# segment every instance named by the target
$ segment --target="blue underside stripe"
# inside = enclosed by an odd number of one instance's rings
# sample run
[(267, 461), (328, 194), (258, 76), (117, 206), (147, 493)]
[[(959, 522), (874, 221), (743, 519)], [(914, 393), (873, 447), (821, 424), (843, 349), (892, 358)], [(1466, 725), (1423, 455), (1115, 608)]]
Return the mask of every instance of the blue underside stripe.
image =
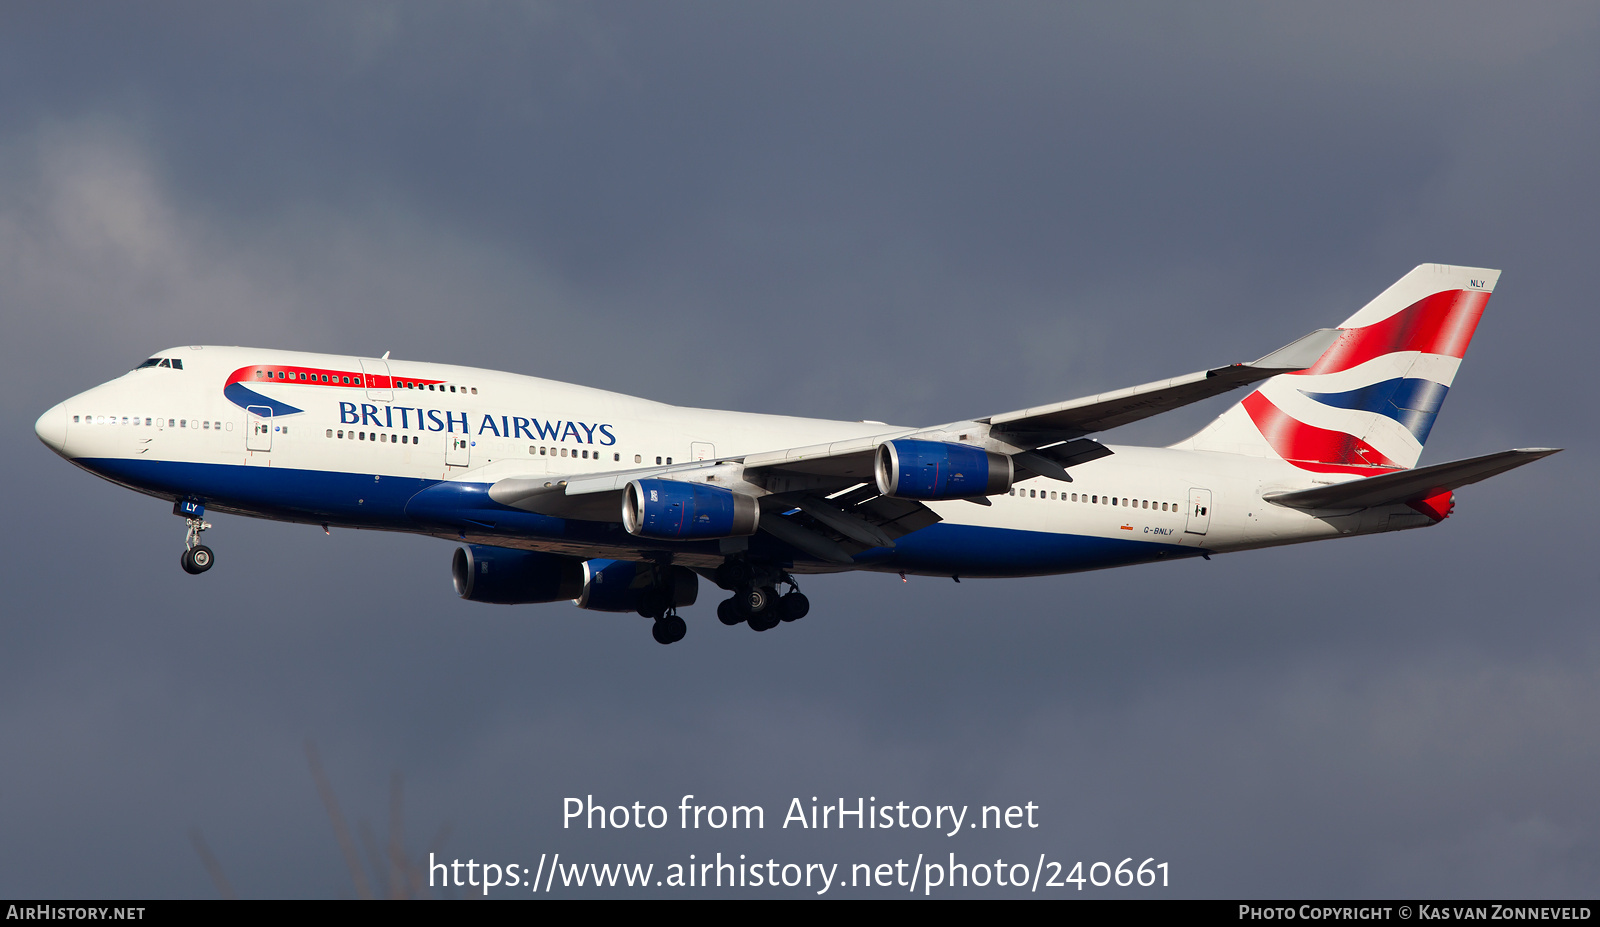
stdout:
[(1439, 409), (1448, 391), (1448, 387), (1433, 381), (1417, 378), (1394, 378), (1353, 390), (1333, 393), (1319, 393), (1301, 390), (1303, 394), (1321, 403), (1338, 408), (1363, 411), (1383, 415), (1398, 422), (1412, 433), (1420, 443), (1425, 443)]
[[(638, 559), (638, 552), (655, 550), (718, 555), (718, 542), (657, 542), (627, 534), (621, 524), (556, 518), (508, 508), (488, 498), (489, 484), (280, 468), (109, 458), (79, 459), (76, 463), (114, 482), (167, 498), (198, 498), (213, 510), (299, 522), (418, 532), (463, 531), (477, 536), (540, 539), (616, 549), (619, 559)], [(899, 538), (895, 549), (872, 549), (857, 556), (860, 568), (971, 576), (1014, 576), (1063, 573), (1199, 555), (1200, 550), (1167, 543), (940, 523)], [(751, 554), (784, 563), (810, 560), (762, 531), (750, 539)]]

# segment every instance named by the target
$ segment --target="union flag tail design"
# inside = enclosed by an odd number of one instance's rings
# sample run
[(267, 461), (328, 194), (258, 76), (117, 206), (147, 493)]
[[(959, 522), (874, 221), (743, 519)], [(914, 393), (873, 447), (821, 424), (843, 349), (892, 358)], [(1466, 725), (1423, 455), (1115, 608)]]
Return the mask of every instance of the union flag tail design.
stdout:
[(1306, 471), (1369, 475), (1414, 467), (1499, 276), (1498, 270), (1427, 264), (1415, 268), (1339, 326), (1342, 334), (1312, 367), (1300, 372), (1273, 377), (1194, 436), (1174, 447), (1280, 458)]

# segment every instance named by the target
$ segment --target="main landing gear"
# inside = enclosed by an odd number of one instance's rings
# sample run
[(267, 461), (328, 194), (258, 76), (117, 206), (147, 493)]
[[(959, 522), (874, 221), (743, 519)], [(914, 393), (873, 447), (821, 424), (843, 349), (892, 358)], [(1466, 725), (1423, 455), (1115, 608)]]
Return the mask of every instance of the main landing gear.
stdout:
[[(798, 588), (792, 577), (784, 571), (769, 565), (753, 564), (745, 560), (729, 558), (717, 571), (715, 578), (718, 585), (733, 592), (733, 596), (719, 603), (717, 610), (719, 620), (725, 625), (732, 626), (745, 623), (754, 631), (768, 631), (783, 622), (799, 620), (809, 613), (809, 600)], [(780, 596), (777, 589), (778, 585), (787, 585), (790, 591)]]
[(674, 643), (683, 639), (687, 631), (686, 622), (677, 613), (670, 594), (665, 588), (654, 587), (643, 594), (638, 612), (641, 616), (653, 619), (652, 636), (659, 643), (664, 645)]
[(213, 526), (204, 521), (204, 504), (186, 500), (179, 500), (174, 507), (174, 514), (186, 518), (187, 528), (184, 552), (180, 562), (184, 571), (192, 575), (204, 573), (214, 565), (214, 553), (210, 548), (200, 543), (200, 534)]

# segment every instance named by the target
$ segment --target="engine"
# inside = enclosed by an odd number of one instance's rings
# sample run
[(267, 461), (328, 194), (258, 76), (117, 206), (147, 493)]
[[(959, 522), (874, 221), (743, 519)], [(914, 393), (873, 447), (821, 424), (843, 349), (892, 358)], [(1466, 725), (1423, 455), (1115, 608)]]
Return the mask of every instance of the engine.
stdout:
[(886, 496), (923, 500), (945, 500), (984, 496), (1007, 492), (1015, 478), (1011, 457), (959, 444), (903, 439), (886, 442), (878, 447), (875, 470), (877, 487)]
[(478, 545), (455, 550), (452, 570), (456, 591), (463, 599), (498, 604), (532, 604), (574, 599), (580, 595), (584, 580), (583, 561), (577, 558), (548, 553)]
[(693, 605), (697, 598), (699, 576), (685, 567), (626, 561), (595, 559), (584, 563), (582, 590), (576, 601), (580, 608), (616, 612), (634, 612), (658, 614), (669, 608)]
[(711, 539), (748, 536), (756, 533), (759, 517), (758, 505), (754, 497), (703, 484), (661, 479), (642, 479), (629, 482), (624, 493), (622, 517), (626, 530), (635, 536), (665, 540)]

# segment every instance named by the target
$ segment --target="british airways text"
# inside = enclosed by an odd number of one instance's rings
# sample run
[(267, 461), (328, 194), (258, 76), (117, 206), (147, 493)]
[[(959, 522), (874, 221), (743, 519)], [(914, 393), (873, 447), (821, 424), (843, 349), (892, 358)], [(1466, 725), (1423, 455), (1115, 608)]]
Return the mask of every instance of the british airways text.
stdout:
[[(340, 402), (340, 423), (392, 429), (410, 430), (472, 434), (468, 414), (433, 409), (364, 403)], [(484, 414), (478, 424), (476, 434), (500, 437), (559, 442), (571, 440), (577, 443), (613, 446), (617, 440), (609, 423), (592, 424), (578, 421), (545, 420), (529, 417)]]

